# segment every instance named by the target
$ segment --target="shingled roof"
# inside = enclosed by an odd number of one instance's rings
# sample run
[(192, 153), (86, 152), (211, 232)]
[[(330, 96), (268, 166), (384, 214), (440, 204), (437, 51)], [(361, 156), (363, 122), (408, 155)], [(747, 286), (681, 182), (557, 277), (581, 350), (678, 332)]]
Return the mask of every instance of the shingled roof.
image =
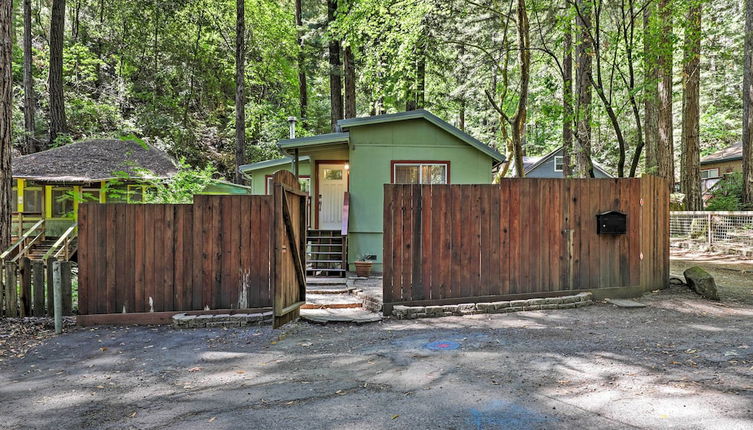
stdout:
[(130, 140), (104, 139), (98, 139), (78, 142), (28, 155), (16, 157), (12, 160), (13, 177), (31, 180), (54, 182), (89, 182), (117, 178), (122, 171), (132, 176), (140, 176), (138, 170), (143, 169), (150, 172), (149, 176), (155, 178), (165, 178), (173, 175), (179, 171), (174, 161), (165, 153), (149, 145)]
[(714, 163), (727, 161), (731, 161), (742, 160), (742, 144), (743, 143), (739, 142), (735, 144), (711, 154), (701, 158), (700, 163), (701, 165)]

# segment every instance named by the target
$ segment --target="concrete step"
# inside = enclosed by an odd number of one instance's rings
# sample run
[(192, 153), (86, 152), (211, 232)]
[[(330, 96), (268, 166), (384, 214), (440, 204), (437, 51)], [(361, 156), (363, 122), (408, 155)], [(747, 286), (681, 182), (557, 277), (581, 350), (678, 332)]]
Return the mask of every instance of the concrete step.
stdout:
[(302, 309), (332, 309), (355, 308), (361, 308), (363, 304), (363, 300), (351, 294), (312, 294), (306, 293), (306, 304), (302, 305)]
[(361, 324), (378, 322), (382, 320), (382, 315), (378, 313), (374, 313), (363, 309), (302, 309), (300, 313), (302, 319), (310, 322), (322, 324), (333, 323), (348, 323)]

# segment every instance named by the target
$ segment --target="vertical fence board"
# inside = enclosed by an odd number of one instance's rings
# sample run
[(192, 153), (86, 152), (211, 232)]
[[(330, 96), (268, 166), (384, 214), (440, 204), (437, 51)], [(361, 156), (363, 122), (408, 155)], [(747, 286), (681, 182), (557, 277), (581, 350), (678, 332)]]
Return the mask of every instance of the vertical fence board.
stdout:
[[(585, 290), (660, 285), (668, 275), (668, 195), (661, 180), (653, 177), (640, 179), (544, 179), (504, 180), (498, 185), (385, 185), (385, 303), (437, 303), (476, 297), (546, 294), (562, 294), (572, 290)], [(626, 235), (597, 235), (596, 214), (616, 209), (628, 215)]]

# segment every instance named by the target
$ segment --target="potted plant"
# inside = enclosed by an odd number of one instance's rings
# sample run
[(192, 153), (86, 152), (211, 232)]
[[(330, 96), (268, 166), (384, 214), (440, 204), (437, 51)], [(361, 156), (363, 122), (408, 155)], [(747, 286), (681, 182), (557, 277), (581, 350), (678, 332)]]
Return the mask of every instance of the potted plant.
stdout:
[(372, 269), (373, 263), (376, 259), (376, 255), (370, 254), (363, 254), (358, 257), (354, 263), (356, 268), (356, 275), (359, 277), (369, 277)]

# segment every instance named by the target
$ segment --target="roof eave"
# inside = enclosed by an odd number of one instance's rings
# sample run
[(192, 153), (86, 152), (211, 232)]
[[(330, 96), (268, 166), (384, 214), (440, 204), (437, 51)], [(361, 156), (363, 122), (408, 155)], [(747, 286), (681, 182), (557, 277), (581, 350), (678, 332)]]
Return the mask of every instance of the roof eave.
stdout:
[(342, 143), (349, 144), (349, 133), (345, 132), (338, 133), (331, 133), (308, 137), (297, 138), (295, 139), (287, 139), (278, 141), (277, 146), (282, 150), (308, 147)]

